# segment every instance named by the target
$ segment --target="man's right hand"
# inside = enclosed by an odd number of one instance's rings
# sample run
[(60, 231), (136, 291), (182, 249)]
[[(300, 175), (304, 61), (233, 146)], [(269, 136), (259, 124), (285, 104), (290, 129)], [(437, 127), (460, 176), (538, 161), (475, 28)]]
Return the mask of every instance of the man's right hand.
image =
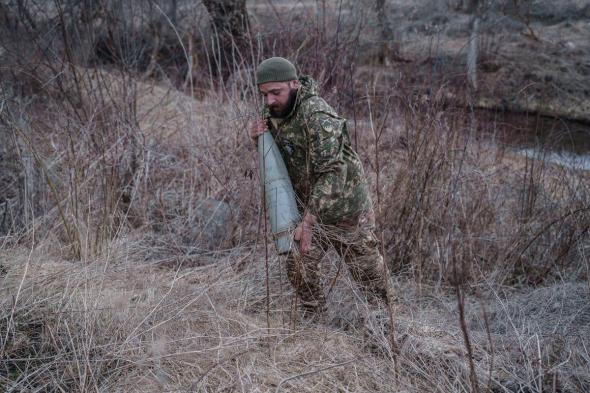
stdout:
[(268, 128), (265, 120), (263, 119), (255, 119), (251, 124), (249, 131), (249, 135), (254, 141), (259, 136), (263, 134)]

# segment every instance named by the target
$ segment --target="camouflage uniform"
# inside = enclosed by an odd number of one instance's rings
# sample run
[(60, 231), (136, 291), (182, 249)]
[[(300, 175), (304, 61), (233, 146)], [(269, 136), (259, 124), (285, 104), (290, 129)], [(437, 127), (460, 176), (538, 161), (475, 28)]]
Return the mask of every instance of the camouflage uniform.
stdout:
[(300, 85), (293, 111), (283, 119), (270, 118), (269, 110), (265, 107), (265, 116), (270, 130), (281, 152), (296, 194), (300, 211), (308, 211), (319, 219), (314, 232), (311, 251), (302, 256), (296, 250), (287, 256), (287, 273), (297, 292), (306, 311), (324, 311), (325, 301), (319, 273), (319, 262), (329, 246), (333, 246), (347, 264), (352, 275), (366, 293), (386, 300), (386, 283), (383, 259), (378, 248), (378, 242), (373, 232), (375, 227), (373, 210), (365, 175), (359, 158), (352, 148), (346, 128), (346, 120), (342, 118), (318, 95), (316, 82), (308, 76), (300, 76)]

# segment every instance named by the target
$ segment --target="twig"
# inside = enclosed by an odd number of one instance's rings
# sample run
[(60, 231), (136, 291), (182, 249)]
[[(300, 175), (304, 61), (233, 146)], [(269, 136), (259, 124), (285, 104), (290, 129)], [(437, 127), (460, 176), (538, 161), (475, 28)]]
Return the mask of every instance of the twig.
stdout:
[(228, 356), (225, 358), (220, 360), (209, 367), (201, 376), (197, 381), (192, 384), (191, 385), (191, 390), (197, 390), (201, 382), (210, 372), (224, 363), (231, 360), (235, 360), (238, 357), (250, 352), (249, 348), (248, 350), (241, 351), (230, 356)]
[[(261, 178), (262, 190), (261, 195), (263, 210), (264, 234), (265, 265), (265, 273), (266, 295), (266, 316), (267, 328), (269, 332), (271, 328), (270, 321), (270, 293), (269, 270), (268, 245), (268, 239), (267, 216), (265, 180), (264, 178)], [(266, 172), (265, 161), (265, 154), (262, 154), (262, 162), (259, 162), (262, 166), (264, 173)], [(265, 152), (264, 139), (263, 137), (262, 142), (262, 151)]]
[(174, 32), (183, 51), (187, 64), (187, 78), (189, 82), (190, 88), (191, 96), (194, 100), (194, 87), (192, 75), (192, 70), (193, 66), (192, 61), (192, 57), (188, 53), (186, 48), (175, 25), (157, 3), (153, 1), (151, 2), (163, 16)]
[(461, 286), (459, 282), (458, 277), (455, 277), (456, 283), (455, 287), (456, 287), (457, 300), (459, 312), (459, 317), (461, 330), (463, 335), (464, 342), (468, 355), (469, 364), (470, 372), (470, 382), (472, 387), (472, 391), (476, 393), (480, 392), (479, 385), (477, 375), (475, 369), (475, 365), (473, 359), (473, 354), (472, 347), (466, 323), (465, 319), (464, 306), (464, 295)]
[(352, 359), (348, 361), (329, 366), (319, 369), (291, 376), (280, 381), (275, 391), (277, 393), (280, 391), (281, 386), (285, 383), (294, 379), (311, 375), (315, 374), (332, 369), (334, 368), (343, 366), (354, 362), (363, 358), (355, 358), (357, 359)]

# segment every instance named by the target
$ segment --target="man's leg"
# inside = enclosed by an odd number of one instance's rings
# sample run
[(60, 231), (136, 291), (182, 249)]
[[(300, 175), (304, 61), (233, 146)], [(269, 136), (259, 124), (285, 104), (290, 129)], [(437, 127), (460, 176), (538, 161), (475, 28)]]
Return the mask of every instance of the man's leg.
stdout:
[(286, 261), (286, 266), (287, 274), (301, 302), (304, 315), (320, 314), (326, 311), (326, 302), (321, 283), (320, 270), (320, 264), (323, 254), (321, 248), (314, 246), (311, 250), (302, 256), (298, 251), (294, 251), (288, 254)]
[(339, 240), (336, 245), (336, 249), (343, 258), (349, 269), (352, 276), (369, 298), (376, 297), (388, 303), (389, 275), (385, 268), (384, 261), (379, 248), (379, 242), (374, 233), (375, 226), (373, 217), (370, 214), (361, 218), (357, 226), (338, 228), (340, 233)]

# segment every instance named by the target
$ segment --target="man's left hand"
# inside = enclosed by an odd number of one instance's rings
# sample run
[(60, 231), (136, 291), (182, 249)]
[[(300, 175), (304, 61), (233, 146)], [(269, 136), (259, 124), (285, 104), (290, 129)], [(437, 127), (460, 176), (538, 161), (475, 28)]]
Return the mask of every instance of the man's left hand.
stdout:
[(296, 228), (294, 232), (294, 240), (299, 241), (299, 249), (301, 254), (306, 254), (311, 248), (313, 226), (316, 221), (316, 217), (310, 213), (305, 213), (302, 221)]
[(265, 120), (260, 118), (260, 119), (256, 118), (250, 125), (249, 132), (250, 139), (251, 137), (254, 141), (255, 139), (269, 129), (268, 128)]

